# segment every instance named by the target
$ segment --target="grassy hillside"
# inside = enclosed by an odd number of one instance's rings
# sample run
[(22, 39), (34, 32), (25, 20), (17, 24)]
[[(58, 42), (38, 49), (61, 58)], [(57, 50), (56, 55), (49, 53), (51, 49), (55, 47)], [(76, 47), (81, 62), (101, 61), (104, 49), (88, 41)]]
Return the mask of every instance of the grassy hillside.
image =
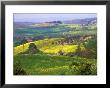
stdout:
[[(96, 26), (91, 26), (85, 27), (87, 26), (82, 27), (81, 25), (77, 24), (62, 24), (60, 25), (45, 27), (44, 26), (29, 28), (22, 29), (22, 28), (15, 30), (15, 36), (17, 36), (18, 37), (14, 37), (14, 74), (17, 75), (96, 75), (97, 73), (97, 41), (96, 37), (97, 33)], [(22, 42), (23, 38), (31, 39), (32, 37), (32, 42)], [(34, 48), (31, 45), (31, 49), (29, 48), (31, 44), (32, 45), (34, 45)]]
[[(56, 44), (56, 42), (63, 40), (63, 38), (50, 38), (52, 39), (48, 39), (40, 40), (28, 43), (15, 47), (14, 48), (14, 67), (15, 71), (14, 71), (15, 73), (17, 69), (19, 71), (16, 73), (22, 74), (22, 72), (25, 72), (24, 75), (96, 75), (97, 71), (96, 63), (96, 59), (92, 58), (93, 59), (89, 59), (79, 56), (75, 55), (71, 57), (71, 56), (66, 55), (65, 54), (72, 53), (72, 54), (77, 52), (78, 48), (78, 45), (69, 44), (65, 45), (60, 44)], [(30, 43), (34, 43), (38, 48), (41, 52), (35, 53), (37, 54), (33, 54), (23, 53), (27, 51)], [(83, 51), (87, 48), (82, 45), (80, 45), (81, 49), (81, 51)], [(64, 54), (64, 55), (58, 55), (59, 51), (62, 51)], [(91, 46), (95, 43), (91, 44), (91, 41), (89, 45)], [(18, 72), (23, 71), (20, 73)]]
[[(26, 55), (26, 54), (24, 55), (18, 55), (14, 56), (14, 61), (15, 69), (16, 69), (16, 65), (19, 64), (21, 64), (18, 66), (23, 67), (22, 68), (26, 73), (28, 75), (96, 75), (96, 59), (88, 59), (84, 58), (76, 57), (60, 56), (62, 55), (58, 56), (53, 56), (42, 54)], [(17, 68), (19, 69), (18, 67)]]

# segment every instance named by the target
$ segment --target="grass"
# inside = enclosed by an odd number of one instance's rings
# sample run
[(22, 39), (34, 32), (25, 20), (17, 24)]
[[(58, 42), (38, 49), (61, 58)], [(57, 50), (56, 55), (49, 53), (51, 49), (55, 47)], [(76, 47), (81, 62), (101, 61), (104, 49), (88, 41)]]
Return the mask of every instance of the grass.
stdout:
[(91, 64), (90, 70), (92, 75), (96, 75), (96, 60), (94, 59), (79, 58), (75, 57), (61, 56), (52, 56), (44, 54), (40, 54), (28, 55), (29, 54), (21, 55), (22, 54), (14, 56), (14, 63), (18, 62), (20, 63), (22, 68), (25, 70), (28, 75), (81, 75), (81, 72), (80, 72), (82, 68), (81, 67), (86, 64), (89, 63)]

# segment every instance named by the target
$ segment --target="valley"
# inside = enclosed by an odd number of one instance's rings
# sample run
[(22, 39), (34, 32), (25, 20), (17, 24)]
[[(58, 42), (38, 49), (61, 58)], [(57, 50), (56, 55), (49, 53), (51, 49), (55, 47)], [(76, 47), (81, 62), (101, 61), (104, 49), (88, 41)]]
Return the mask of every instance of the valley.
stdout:
[(69, 21), (52, 21), (41, 23), (34, 23), (36, 22), (29, 23), (23, 22), (25, 23), (13, 23), (15, 24), (14, 31), (14, 39), (13, 37), (14, 45), (14, 49), (13, 47), (14, 53), (14, 74), (17, 75), (97, 75), (97, 31), (96, 18), (89, 18), (85, 19), (78, 19), (73, 21), (67, 20)]

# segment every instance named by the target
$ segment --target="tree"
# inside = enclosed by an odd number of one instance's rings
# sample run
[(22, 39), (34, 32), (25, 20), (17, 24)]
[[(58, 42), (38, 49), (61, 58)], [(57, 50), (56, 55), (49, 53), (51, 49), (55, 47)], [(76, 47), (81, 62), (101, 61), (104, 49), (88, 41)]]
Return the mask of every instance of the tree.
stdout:
[(64, 55), (64, 54), (60, 49), (58, 53), (60, 55)]
[(76, 50), (76, 53), (77, 57), (80, 56), (81, 50), (80, 44), (79, 42)]
[(23, 44), (23, 53), (24, 51), (24, 44), (28, 42), (27, 39), (23, 38), (23, 41), (22, 39), (21, 44)]
[(85, 51), (83, 54), (84, 57), (88, 58), (92, 58), (97, 59), (97, 40), (95, 39), (91, 39), (86, 42), (88, 43), (83, 43), (84, 46), (86, 50)]
[(30, 43), (29, 48), (28, 46), (28, 51), (30, 54), (34, 54), (40, 51), (38, 50), (36, 45), (34, 43)]

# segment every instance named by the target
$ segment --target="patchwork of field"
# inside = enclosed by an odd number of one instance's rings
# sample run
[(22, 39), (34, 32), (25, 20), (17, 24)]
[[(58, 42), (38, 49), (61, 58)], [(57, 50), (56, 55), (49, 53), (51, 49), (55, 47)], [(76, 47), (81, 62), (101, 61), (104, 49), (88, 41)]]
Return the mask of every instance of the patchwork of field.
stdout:
[[(97, 30), (96, 25), (92, 25), (84, 26), (77, 24), (62, 24), (54, 26), (44, 26), (35, 24), (31, 26), (33, 27), (23, 28), (18, 28), (15, 30), (14, 41), (14, 74), (17, 75), (97, 75)], [(26, 39), (23, 38), (25, 37)]]

